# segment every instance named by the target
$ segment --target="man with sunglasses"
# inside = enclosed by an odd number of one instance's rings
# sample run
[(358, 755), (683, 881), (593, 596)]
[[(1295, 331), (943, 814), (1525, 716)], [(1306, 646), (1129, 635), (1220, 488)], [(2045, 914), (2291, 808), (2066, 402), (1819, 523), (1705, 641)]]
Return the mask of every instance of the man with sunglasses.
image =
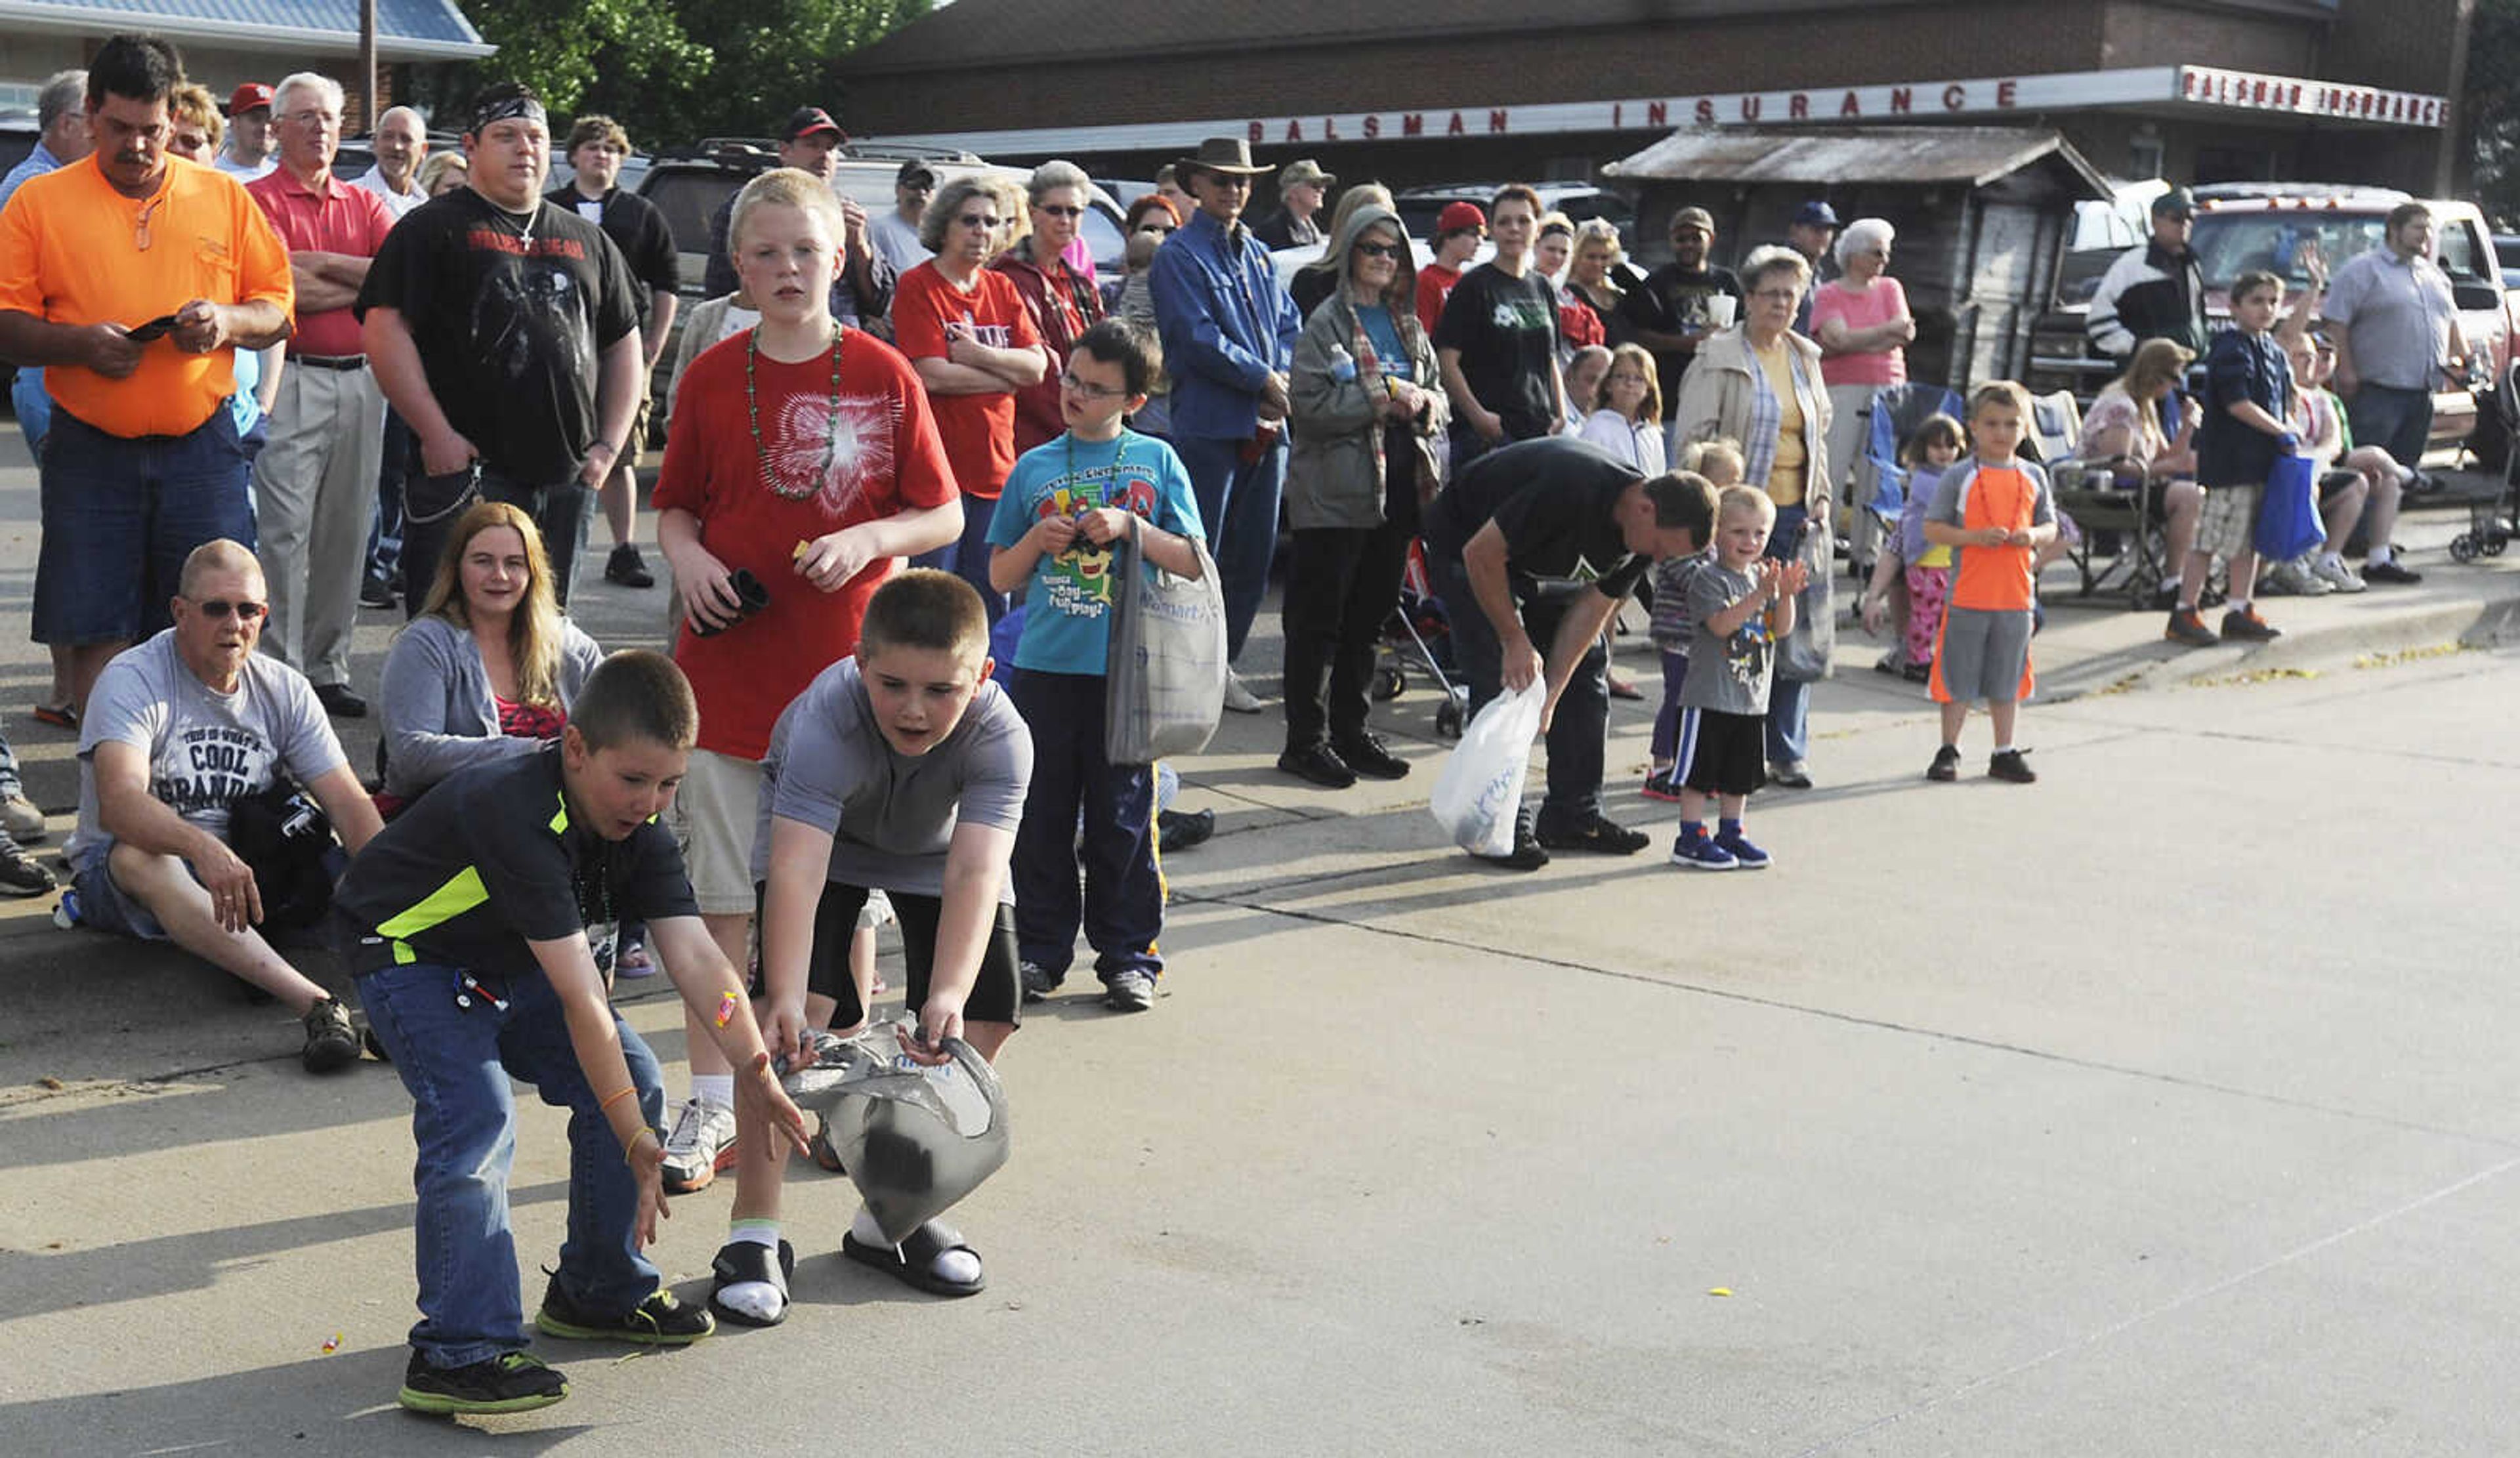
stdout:
[(55, 408), (41, 466), (42, 533), (33, 604), (33, 639), (68, 648), (70, 705), (81, 706), (109, 659), (165, 624), (178, 571), (191, 550), (214, 538), (253, 539), (247, 461), (227, 399), (235, 390), (232, 348), (259, 349), (289, 335), (294, 296), (287, 248), (235, 177), (169, 159), (170, 93), (185, 80), (178, 52), (155, 35), (114, 35), (90, 62), (86, 106), (95, 150), (86, 160), (26, 181), (0, 213), (0, 360), (43, 369)]
[[(1252, 164), (1247, 141), (1213, 137), (1173, 166), (1197, 205), (1185, 225), (1157, 250), (1149, 275), (1170, 392), (1172, 442), (1191, 474), (1202, 520), (1208, 527), (1226, 608), (1229, 661), (1238, 657), (1267, 590), (1287, 459), (1288, 374), (1303, 319), (1276, 275), (1267, 246), (1239, 221), (1256, 176), (1268, 169)], [(1225, 708), (1257, 714), (1262, 704), (1238, 677), (1228, 677)]]
[(100, 677), (81, 731), (79, 820), (64, 856), (73, 872), (76, 925), (140, 940), (172, 942), (292, 1007), (305, 1030), (300, 1063), (311, 1074), (335, 1072), (358, 1060), (359, 1042), (342, 1004), (282, 957), (258, 928), (265, 918), (264, 886), (233, 844), (235, 816), (282, 783), (284, 773), (311, 794), (353, 856), (382, 826), (304, 675), (254, 650), (269, 609), (264, 575), (252, 553), (234, 541), (215, 539), (188, 554), (171, 604), (174, 625), (116, 657)]

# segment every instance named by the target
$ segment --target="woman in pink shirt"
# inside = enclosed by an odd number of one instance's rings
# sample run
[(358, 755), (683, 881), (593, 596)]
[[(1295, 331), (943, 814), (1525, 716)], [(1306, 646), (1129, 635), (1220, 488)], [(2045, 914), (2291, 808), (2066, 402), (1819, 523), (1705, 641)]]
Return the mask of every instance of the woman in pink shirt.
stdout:
[(1863, 453), (1872, 392), (1907, 380), (1903, 346), (1914, 339), (1915, 326), (1900, 283), (1885, 274), (1895, 234), (1889, 223), (1875, 216), (1849, 223), (1835, 244), (1842, 275), (1816, 289), (1811, 314), (1812, 331), (1822, 354), (1822, 374), (1833, 407), (1827, 461), (1843, 486)]

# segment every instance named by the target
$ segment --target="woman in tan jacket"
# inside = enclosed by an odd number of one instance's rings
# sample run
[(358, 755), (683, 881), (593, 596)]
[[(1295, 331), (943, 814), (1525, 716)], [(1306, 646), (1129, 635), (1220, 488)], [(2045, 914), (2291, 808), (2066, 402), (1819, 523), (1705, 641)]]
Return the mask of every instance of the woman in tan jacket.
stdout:
[[(1790, 248), (1768, 246), (1754, 250), (1739, 272), (1747, 297), (1742, 323), (1714, 334), (1701, 344), (1684, 380), (1673, 423), (1672, 457), (1690, 442), (1726, 438), (1740, 442), (1747, 459), (1746, 482), (1764, 487), (1778, 508), (1766, 554), (1778, 559), (1793, 559), (1808, 529), (1826, 531), (1832, 503), (1826, 444), (1832, 414), (1821, 371), (1821, 347), (1790, 328), (1810, 277), (1809, 263)], [(1767, 735), (1770, 782), (1788, 788), (1808, 788), (1808, 685), (1778, 676), (1773, 686)]]

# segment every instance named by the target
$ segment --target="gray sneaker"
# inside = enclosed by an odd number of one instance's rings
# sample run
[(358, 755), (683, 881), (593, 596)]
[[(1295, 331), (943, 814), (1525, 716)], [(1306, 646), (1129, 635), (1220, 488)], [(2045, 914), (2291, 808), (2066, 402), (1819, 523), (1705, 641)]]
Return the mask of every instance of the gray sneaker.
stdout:
[(49, 833), (47, 819), (43, 812), (21, 793), (12, 793), (0, 799), (0, 828), (22, 846), (40, 843)]
[(1146, 972), (1132, 968), (1115, 973), (1106, 983), (1105, 1003), (1112, 1009), (1127, 1012), (1139, 1012), (1150, 1009), (1155, 997), (1155, 979)]
[(1019, 964), (1019, 976), (1023, 1000), (1034, 1003), (1045, 1000), (1058, 990), (1063, 981), (1063, 976), (1051, 973), (1039, 963), (1026, 961)]
[(694, 1192), (710, 1184), (717, 1173), (733, 1166), (738, 1158), (735, 1111), (693, 1099), (684, 1102), (665, 1141), (661, 1171), (664, 1191), (677, 1194)]
[(2322, 596), (2335, 591), (2334, 585), (2315, 575), (2300, 560), (2288, 560), (2275, 564), (2266, 575), (2261, 590), (2286, 595), (2309, 596)]
[(307, 1073), (320, 1075), (338, 1071), (357, 1062), (360, 1058), (361, 1046), (346, 1009), (338, 999), (328, 997), (314, 1005), (301, 1019), (306, 1037), (301, 1052), (301, 1064)]

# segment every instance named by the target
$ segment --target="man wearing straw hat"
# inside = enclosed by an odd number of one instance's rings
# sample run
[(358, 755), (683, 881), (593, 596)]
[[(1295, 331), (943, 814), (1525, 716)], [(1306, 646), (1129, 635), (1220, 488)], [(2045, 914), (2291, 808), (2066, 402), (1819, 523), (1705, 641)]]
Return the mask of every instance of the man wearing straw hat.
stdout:
[[(1287, 457), (1283, 426), (1288, 408), (1288, 369), (1303, 321), (1271, 266), (1268, 247), (1239, 221), (1255, 176), (1268, 169), (1253, 164), (1243, 139), (1212, 138), (1175, 164), (1176, 175), (1198, 204), (1191, 218), (1156, 251), (1149, 283), (1171, 388), (1173, 443), (1190, 473), (1203, 522), (1208, 523), (1226, 607), (1229, 660), (1238, 657), (1266, 591)], [(1225, 706), (1238, 712), (1258, 713), (1261, 703), (1237, 676), (1228, 680)]]

